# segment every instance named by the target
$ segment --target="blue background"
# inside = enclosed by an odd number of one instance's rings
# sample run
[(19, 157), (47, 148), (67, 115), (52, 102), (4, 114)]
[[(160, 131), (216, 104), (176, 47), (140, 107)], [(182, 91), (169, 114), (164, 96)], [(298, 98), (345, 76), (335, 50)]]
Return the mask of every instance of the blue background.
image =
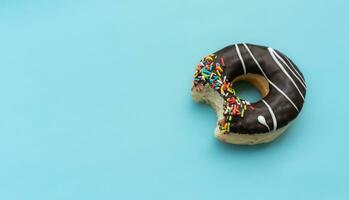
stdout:
[[(278, 0), (250, 1), (190, 1), (186, 0), (168, 1), (92, 0), (24, 1), (1, 0), (0, 8), (0, 200), (117, 199), (348, 199), (349, 171), (347, 116), (349, 96), (346, 92), (349, 54), (348, 1), (342, 0), (322, 1)], [(210, 107), (192, 102), (190, 94), (191, 83), (194, 66), (202, 56), (217, 50), (224, 46), (243, 41), (271, 46), (289, 55), (298, 65), (304, 74), (308, 85), (307, 101), (296, 123), (278, 140), (270, 144), (250, 147), (222, 144), (212, 136), (216, 121), (215, 113)]]

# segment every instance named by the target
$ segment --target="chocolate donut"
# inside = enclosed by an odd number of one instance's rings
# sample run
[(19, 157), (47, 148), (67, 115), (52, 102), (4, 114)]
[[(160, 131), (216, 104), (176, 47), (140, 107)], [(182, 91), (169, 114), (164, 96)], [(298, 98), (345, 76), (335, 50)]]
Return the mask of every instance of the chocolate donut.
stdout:
[[(257, 45), (242, 43), (228, 46), (218, 51), (203, 58), (196, 68), (192, 90), (192, 96), (195, 101), (209, 103), (217, 113), (218, 119), (215, 136), (222, 141), (235, 144), (254, 144), (270, 142), (283, 133), (293, 120), (297, 117), (303, 106), (306, 92), (306, 86), (304, 78), (298, 68), (287, 56), (275, 49), (268, 47)], [(260, 91), (262, 98), (259, 102), (251, 103), (236, 96), (234, 88), (234, 83), (241, 80), (248, 81)]]

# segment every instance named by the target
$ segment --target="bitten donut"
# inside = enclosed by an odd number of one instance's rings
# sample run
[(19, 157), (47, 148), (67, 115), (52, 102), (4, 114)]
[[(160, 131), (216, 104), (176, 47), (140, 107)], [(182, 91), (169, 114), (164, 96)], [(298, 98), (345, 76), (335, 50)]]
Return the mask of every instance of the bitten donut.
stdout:
[[(269, 142), (281, 135), (294, 120), (302, 109), (306, 93), (306, 86), (304, 78), (302, 74), (295, 64), (286, 56), (273, 48), (257, 45), (242, 43), (225, 47), (218, 51), (203, 58), (196, 68), (192, 90), (192, 96), (195, 101), (208, 103), (213, 107), (218, 117), (217, 126), (215, 132), (215, 136), (220, 140), (228, 143), (237, 144), (256, 144)], [(234, 83), (241, 80), (248, 81), (260, 91), (262, 99), (255, 103), (251, 103), (236, 96), (234, 89)]]

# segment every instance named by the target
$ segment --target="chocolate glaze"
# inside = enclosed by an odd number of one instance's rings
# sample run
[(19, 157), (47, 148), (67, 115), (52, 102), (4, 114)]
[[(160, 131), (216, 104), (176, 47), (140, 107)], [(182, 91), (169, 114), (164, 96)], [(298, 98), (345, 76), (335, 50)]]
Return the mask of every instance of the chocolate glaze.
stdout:
[[(245, 74), (241, 60), (236, 49), (238, 47), (242, 59), (245, 65), (246, 73), (250, 73), (265, 76), (269, 82), (270, 92), (261, 100), (251, 105), (256, 108), (255, 110), (246, 112), (244, 117), (239, 117), (233, 118), (233, 122), (230, 127), (230, 132), (245, 134), (252, 134), (265, 133), (283, 127), (297, 117), (303, 106), (304, 100), (301, 96), (305, 97), (306, 91), (303, 75), (292, 61), (279, 51), (273, 50), (277, 53), (272, 53), (273, 49), (264, 46), (240, 43), (240, 44), (228, 46), (214, 53), (217, 57), (216, 61), (221, 57), (223, 57), (226, 65), (222, 74), (226, 76), (230, 81), (239, 76)], [(257, 119), (260, 115), (264, 117), (268, 126), (270, 127), (270, 131), (266, 126), (259, 123)], [(273, 114), (277, 123), (273, 122)], [(282, 66), (281, 68), (278, 64), (277, 60)], [(258, 67), (258, 63), (262, 69), (262, 70)], [(265, 105), (268, 104), (270, 109)], [(251, 54), (247, 51), (250, 50)], [(254, 56), (255, 60), (251, 57)]]

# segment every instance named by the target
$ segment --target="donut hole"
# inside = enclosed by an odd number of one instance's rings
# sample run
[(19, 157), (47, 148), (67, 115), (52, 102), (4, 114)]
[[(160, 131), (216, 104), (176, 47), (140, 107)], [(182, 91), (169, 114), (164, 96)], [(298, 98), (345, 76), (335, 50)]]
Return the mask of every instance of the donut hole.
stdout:
[(262, 76), (254, 74), (248, 74), (237, 77), (233, 81), (233, 87), (238, 97), (253, 103), (260, 101), (263, 98), (269, 93), (269, 84), (266, 79)]

